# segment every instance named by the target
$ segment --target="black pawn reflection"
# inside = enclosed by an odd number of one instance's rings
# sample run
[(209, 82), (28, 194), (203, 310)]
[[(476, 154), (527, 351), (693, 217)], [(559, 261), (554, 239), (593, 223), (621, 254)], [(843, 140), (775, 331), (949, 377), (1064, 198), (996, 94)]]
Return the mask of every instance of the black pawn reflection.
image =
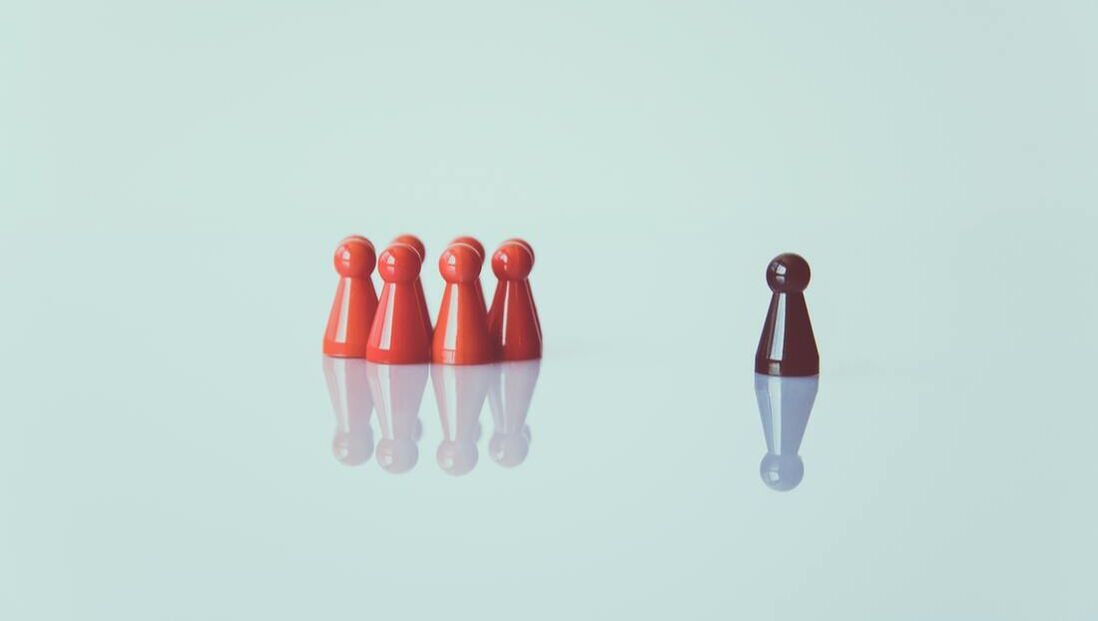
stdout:
[(471, 472), (478, 462), (478, 450), (476, 445), (481, 433), (479, 418), (490, 385), (497, 377), (500, 365), (496, 364), (481, 365), (431, 365), (431, 375), (443, 432), (443, 440), (437, 450), (437, 462), (447, 474), (458, 476)]
[(493, 433), (489, 442), (489, 454), (496, 463), (509, 468), (523, 463), (528, 455), (531, 438), (530, 429), (526, 422), (531, 401), (540, 371), (541, 360), (530, 360), (502, 363), (496, 381), (492, 382), (488, 396), (494, 427)]
[(391, 365), (366, 362), (366, 373), (377, 411), (381, 437), (377, 444), (376, 459), (380, 466), (390, 473), (396, 474), (410, 471), (418, 461), (418, 441), (423, 433), (418, 414), (426, 385), (429, 365)]
[(819, 376), (803, 377), (785, 377), (755, 374), (755, 390), (767, 448), (767, 453), (760, 463), (760, 474), (764, 483), (770, 488), (777, 491), (789, 491), (798, 486), (804, 476), (804, 465), (798, 454), (818, 389)]
[(332, 453), (338, 461), (349, 466), (361, 465), (369, 460), (374, 450), (374, 440), (370, 420), (373, 408), (373, 402), (366, 374), (366, 363), (363, 359), (333, 358), (324, 356), (322, 365), (333, 410), (336, 420), (336, 428), (332, 443)]

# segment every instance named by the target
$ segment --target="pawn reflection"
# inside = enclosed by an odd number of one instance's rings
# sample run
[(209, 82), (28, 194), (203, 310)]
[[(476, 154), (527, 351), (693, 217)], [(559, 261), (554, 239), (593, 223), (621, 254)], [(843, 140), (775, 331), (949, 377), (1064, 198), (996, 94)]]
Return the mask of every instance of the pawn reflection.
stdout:
[(479, 418), (490, 385), (498, 376), (500, 364), (472, 365), (437, 365), (431, 365), (431, 375), (443, 432), (443, 440), (437, 450), (437, 460), (441, 468), (449, 474), (457, 476), (466, 474), (474, 468), (478, 461), (478, 450), (476, 445), (481, 433)]
[(418, 461), (418, 441), (423, 433), (418, 414), (426, 385), (429, 365), (422, 364), (400, 365), (378, 364), (366, 362), (366, 374), (377, 412), (381, 436), (376, 449), (376, 459), (380, 466), (390, 473), (403, 473), (412, 469)]
[[(435, 454), (440, 467), (449, 474), (459, 476), (472, 472), (479, 460), (478, 444), (482, 438), (481, 414), (486, 400), (491, 411), (493, 430), (486, 447), (492, 460), (509, 469), (524, 462), (529, 452), (531, 434), (527, 418), (540, 370), (540, 360), (533, 360), (481, 365), (393, 365), (372, 363), (362, 359), (323, 357), (323, 369), (336, 423), (332, 451), (337, 460), (349, 466), (362, 465), (373, 456), (383, 469), (394, 474), (407, 472), (415, 467), (419, 458), (419, 443), (423, 430), (419, 415), (427, 380), (430, 374), (438, 408), (443, 438)], [(375, 409), (380, 438), (376, 439), (371, 420)]]
[(498, 375), (490, 386), (488, 397), (493, 420), (494, 428), (489, 444), (489, 454), (496, 463), (509, 468), (523, 463), (528, 455), (531, 438), (531, 433), (526, 421), (530, 405), (540, 370), (540, 360), (522, 361), (501, 363)]
[(755, 374), (755, 390), (768, 452), (760, 464), (760, 473), (764, 483), (775, 491), (789, 491), (798, 486), (804, 476), (804, 465), (798, 453), (818, 389), (819, 376), (801, 377), (783, 377)]
[(332, 406), (336, 419), (336, 429), (332, 444), (332, 451), (338, 461), (349, 466), (361, 465), (370, 459), (373, 452), (374, 437), (370, 422), (373, 407), (373, 402), (367, 379), (365, 360), (349, 358), (332, 358), (325, 356), (323, 360), (323, 369)]

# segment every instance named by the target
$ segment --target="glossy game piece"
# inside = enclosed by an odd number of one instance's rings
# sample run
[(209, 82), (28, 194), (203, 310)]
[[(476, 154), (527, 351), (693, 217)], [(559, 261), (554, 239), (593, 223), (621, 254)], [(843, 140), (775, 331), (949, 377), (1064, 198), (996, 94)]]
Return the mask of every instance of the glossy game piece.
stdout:
[(431, 366), (431, 376), (443, 432), (443, 440), (435, 453), (439, 466), (449, 474), (457, 476), (470, 472), (478, 463), (478, 452), (476, 444), (480, 436), (480, 416), (489, 387), (499, 372), (499, 364), (462, 366), (436, 364)]
[(495, 462), (505, 467), (514, 467), (524, 462), (528, 454), (531, 437), (530, 429), (526, 422), (530, 406), (540, 370), (541, 360), (529, 360), (501, 363), (498, 378), (490, 385), (488, 399), (494, 427), (489, 443), (489, 454)]
[[(402, 234), (393, 239), (391, 243), (401, 243), (406, 244), (414, 248), (419, 255), (421, 264), (425, 264), (427, 256), (425, 245), (417, 236), (410, 234)], [(426, 319), (426, 328), (429, 333), (434, 331), (430, 319), (430, 312), (426, 300), (421, 278), (418, 275), (415, 281), (416, 293), (420, 301), (422, 309), (422, 314)]]
[(819, 373), (819, 356), (803, 292), (810, 280), (810, 269), (808, 264), (800, 255), (787, 252), (774, 258), (767, 267), (766, 280), (773, 293), (755, 357), (755, 369), (757, 373), (779, 376), (811, 376)]
[(375, 459), (382, 468), (391, 473), (398, 474), (411, 470), (418, 461), (418, 442), (422, 434), (422, 425), (418, 416), (426, 386), (429, 365), (424, 364), (408, 365), (396, 365), (378, 364), (366, 362), (366, 374), (377, 412), (381, 438), (378, 442)]
[[(486, 250), (482, 243), (472, 236), (460, 236), (453, 239), (450, 244), (463, 243), (473, 247), (477, 252), (483, 261), (487, 260)], [(479, 275), (474, 283), (480, 297), (483, 301), (485, 298), (481, 280)], [(486, 310), (487, 313), (487, 305)]]
[[(532, 245), (524, 239), (515, 237), (517, 238), (510, 238), (501, 243), (501, 246), (510, 243), (516, 243), (524, 247), (529, 252), (531, 263), (532, 264), (536, 262), (536, 257)], [(537, 307), (536, 300), (532, 300), (533, 307), (535, 312), (535, 318), (539, 318), (539, 314), (537, 312)], [(537, 326), (540, 334), (540, 320)]]
[(462, 243), (449, 245), (440, 257), (438, 265), (441, 274), (446, 283), (433, 338), (432, 361), (440, 364), (473, 365), (493, 362), (497, 357), (496, 347), (489, 335), (484, 299), (481, 291), (476, 285), (479, 281), (483, 259), (472, 246)]
[(374, 439), (370, 421), (373, 408), (373, 402), (367, 379), (365, 360), (353, 358), (335, 358), (323, 356), (323, 367), (333, 411), (336, 419), (336, 430), (332, 444), (332, 451), (338, 461), (349, 466), (361, 465), (369, 460), (374, 450)]
[(383, 281), (382, 291), (367, 345), (366, 358), (372, 362), (391, 364), (419, 364), (431, 362), (431, 334), (427, 327), (431, 322), (424, 315), (425, 309), (415, 287), (421, 267), (421, 257), (411, 245), (397, 243), (390, 246), (378, 258), (378, 271)]
[(521, 245), (526, 248), (529, 253), (531, 258), (531, 262), (535, 261), (536, 259), (532, 245), (524, 239), (515, 237), (517, 238), (510, 238), (501, 242), (501, 246), (508, 243), (517, 243)]
[(499, 280), (488, 315), (489, 331), (499, 350), (501, 359), (506, 361), (523, 360), (540, 358), (542, 354), (542, 336), (539, 318), (528, 277), (533, 267), (533, 253), (525, 242), (512, 240), (501, 244), (492, 257), (492, 269)]
[(460, 236), (451, 240), (450, 244), (461, 243), (467, 244), (475, 249), (482, 259), (482, 262), (486, 257), (486, 249), (480, 241), (471, 236)]
[(422, 261), (426, 261), (426, 249), (424, 244), (420, 238), (412, 234), (401, 234), (394, 238), (390, 243), (395, 244), (399, 243), (408, 245), (414, 248), (419, 255)]
[(819, 376), (801, 377), (782, 377), (755, 373), (755, 390), (767, 448), (767, 452), (760, 464), (760, 475), (767, 486), (775, 491), (788, 491), (800, 484), (804, 474), (804, 464), (798, 454), (818, 389)]
[(378, 299), (371, 276), (375, 263), (375, 251), (371, 242), (363, 236), (350, 236), (342, 239), (335, 252), (333, 261), (340, 278), (325, 331), (322, 349), (325, 355), (337, 357), (363, 357), (366, 353), (368, 338), (378, 304)]

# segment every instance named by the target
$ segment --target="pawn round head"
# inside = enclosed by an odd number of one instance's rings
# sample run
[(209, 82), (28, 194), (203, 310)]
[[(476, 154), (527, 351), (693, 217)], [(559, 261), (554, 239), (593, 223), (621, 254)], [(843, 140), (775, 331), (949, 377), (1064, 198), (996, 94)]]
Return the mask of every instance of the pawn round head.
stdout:
[(803, 291), (809, 284), (811, 274), (807, 261), (799, 255), (792, 253), (784, 253), (776, 257), (769, 263), (766, 273), (767, 283), (771, 290), (778, 293), (795, 293)]
[(798, 486), (804, 477), (804, 464), (798, 455), (779, 455), (768, 453), (762, 460), (760, 464), (760, 475), (765, 485), (774, 491), (789, 491)]
[(381, 278), (387, 282), (410, 282), (415, 280), (419, 275), (422, 261), (418, 252), (411, 245), (396, 243), (391, 245), (382, 252), (378, 260), (378, 271)]
[(533, 267), (533, 255), (526, 245), (517, 241), (510, 241), (502, 243), (492, 257), (492, 265), (493, 271), (498, 278), (505, 280), (522, 280), (527, 278)]
[(486, 250), (481, 242), (472, 236), (460, 236), (453, 239), (450, 243), (453, 244), (459, 243), (466, 244), (474, 248), (482, 259), (484, 259)]
[(472, 282), (479, 277), (482, 265), (481, 255), (470, 245), (462, 243), (454, 243), (447, 247), (438, 260), (440, 273), (447, 283), (465, 283)]
[(533, 248), (531, 244), (525, 240), (521, 238), (509, 238), (503, 242), (503, 244), (510, 243), (516, 243), (521, 245), (526, 248), (530, 255), (532, 263), (535, 259), (535, 256)]
[(416, 236), (411, 234), (402, 234), (393, 239), (391, 243), (395, 244), (397, 243), (409, 245), (419, 254), (421, 261), (425, 260), (426, 256), (426, 251), (424, 243)]
[(350, 236), (343, 239), (335, 250), (333, 262), (338, 275), (345, 277), (367, 277), (373, 270), (376, 258), (374, 248), (371, 242), (362, 236)]
[(372, 243), (369, 239), (364, 236), (356, 234), (352, 234), (345, 237), (341, 242), (352, 241), (357, 241), (365, 243), (373, 247)]

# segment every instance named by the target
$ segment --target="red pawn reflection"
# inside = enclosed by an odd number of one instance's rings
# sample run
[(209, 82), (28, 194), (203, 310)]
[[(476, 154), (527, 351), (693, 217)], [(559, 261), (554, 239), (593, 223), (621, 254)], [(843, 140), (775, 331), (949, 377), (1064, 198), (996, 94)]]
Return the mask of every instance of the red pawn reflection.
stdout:
[(405, 244), (393, 244), (380, 255), (378, 262), (378, 271), (384, 282), (377, 310), (368, 341), (366, 358), (373, 362), (392, 364), (428, 363), (431, 357), (431, 334), (428, 328), (430, 321), (424, 315), (424, 308), (416, 287), (421, 265), (420, 256), (413, 247)]
[(379, 465), (389, 473), (398, 474), (411, 470), (418, 461), (418, 442), (422, 433), (422, 426), (418, 416), (427, 381), (428, 365), (391, 365), (366, 363), (366, 373), (377, 413), (381, 437), (377, 444), (376, 459)]
[(446, 284), (433, 338), (432, 358), (435, 363), (464, 365), (490, 363), (496, 358), (496, 350), (489, 335), (484, 300), (480, 289), (476, 287), (482, 266), (482, 258), (471, 245), (460, 243), (449, 246), (439, 259), (439, 270)]
[(514, 467), (524, 462), (528, 454), (531, 440), (531, 433), (526, 421), (540, 370), (541, 360), (527, 360), (529, 361), (507, 362), (501, 364), (498, 378), (491, 384), (488, 395), (489, 405), (495, 427), (489, 442), (489, 453), (494, 461), (505, 467)]
[(542, 354), (542, 336), (539, 318), (528, 278), (534, 264), (534, 255), (528, 243), (520, 240), (510, 240), (503, 243), (492, 256), (492, 268), (499, 280), (488, 316), (489, 330), (503, 360), (523, 360), (540, 358)]
[(373, 408), (373, 402), (367, 379), (366, 369), (367, 361), (360, 359), (343, 359), (324, 356), (323, 367), (331, 402), (337, 425), (332, 444), (332, 451), (337, 460), (348, 466), (361, 465), (370, 459), (374, 449), (374, 439), (370, 421)]
[(362, 357), (366, 355), (368, 337), (378, 304), (378, 300), (371, 277), (375, 262), (375, 251), (371, 242), (363, 236), (349, 236), (341, 241), (335, 252), (334, 265), (340, 279), (330, 312), (323, 342), (323, 353), (329, 356), (342, 357)]
[(431, 376), (444, 437), (436, 452), (436, 458), (441, 468), (449, 474), (459, 476), (469, 473), (478, 463), (478, 452), (476, 444), (480, 437), (481, 429), (479, 419), (490, 384), (497, 380), (499, 364), (462, 366), (450, 365), (431, 365)]

